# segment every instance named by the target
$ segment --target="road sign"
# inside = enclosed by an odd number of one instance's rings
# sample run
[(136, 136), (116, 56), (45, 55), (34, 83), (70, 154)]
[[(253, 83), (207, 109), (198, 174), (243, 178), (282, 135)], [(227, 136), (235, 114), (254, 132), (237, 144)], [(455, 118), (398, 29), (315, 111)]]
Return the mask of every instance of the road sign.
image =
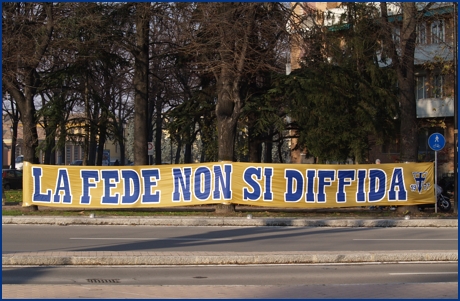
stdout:
[(445, 145), (445, 139), (443, 135), (439, 133), (434, 133), (429, 137), (428, 142), (429, 146), (432, 150), (436, 151), (440, 151)]
[(152, 155), (154, 154), (153, 150), (154, 146), (153, 147), (153, 142), (148, 142), (148, 155)]
[[(435, 151), (435, 187), (437, 187), (437, 152), (442, 149), (445, 145), (445, 139), (443, 135), (439, 133), (433, 133), (428, 139), (428, 144), (431, 149)], [(437, 200), (435, 203), (435, 213), (437, 213)]]

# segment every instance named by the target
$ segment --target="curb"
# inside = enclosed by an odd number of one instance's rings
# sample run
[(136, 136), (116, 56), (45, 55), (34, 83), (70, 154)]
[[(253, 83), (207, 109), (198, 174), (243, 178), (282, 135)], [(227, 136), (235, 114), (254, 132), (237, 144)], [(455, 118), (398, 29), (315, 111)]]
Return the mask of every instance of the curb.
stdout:
[(229, 253), (225, 254), (199, 254), (181, 255), (177, 253), (173, 255), (169, 254), (161, 255), (157, 253), (150, 255), (136, 255), (125, 252), (118, 255), (93, 256), (89, 255), (78, 255), (78, 254), (58, 256), (50, 254), (30, 255), (13, 254), (15, 255), (2, 254), (2, 266), (33, 265), (48, 265), (52, 266), (67, 265), (186, 265), (226, 265), (233, 264), (237, 265), (254, 264), (340, 264), (363, 263), (388, 263), (411, 262), (453, 262), (458, 261), (458, 252), (450, 251), (420, 251), (406, 252), (396, 251), (394, 252), (355, 252), (325, 253), (321, 254), (308, 252), (304, 253), (283, 254), (271, 253), (260, 254), (250, 253), (246, 254), (242, 253), (234, 254)]
[(34, 224), (57, 225), (130, 225), (153, 226), (239, 226), (243, 227), (274, 226), (309, 227), (458, 227), (458, 219), (414, 219), (410, 220), (400, 219), (315, 219), (293, 218), (245, 218), (223, 217), (208, 218), (208, 217), (132, 217), (128, 218), (124, 217), (72, 217), (30, 216), (26, 217), (4, 216), (2, 219), (2, 224)]

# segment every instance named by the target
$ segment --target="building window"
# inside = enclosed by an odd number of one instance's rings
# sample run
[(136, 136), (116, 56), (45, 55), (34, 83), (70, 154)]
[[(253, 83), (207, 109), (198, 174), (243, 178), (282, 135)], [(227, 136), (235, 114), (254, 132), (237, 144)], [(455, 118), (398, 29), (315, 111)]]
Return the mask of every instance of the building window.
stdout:
[(433, 78), (433, 95), (431, 95), (435, 98), (441, 98), (444, 96), (443, 93), (444, 76), (442, 75), (435, 75)]
[(71, 146), (67, 145), (65, 147), (65, 160), (66, 164), (68, 164), (72, 161), (71, 158)]
[(420, 23), (419, 25), (418, 23), (416, 30), (417, 34), (416, 43), (421, 44), (426, 44), (426, 23)]
[(445, 41), (444, 28), (444, 21), (442, 20), (435, 20), (431, 25), (431, 43), (435, 44), (440, 43)]
[(417, 100), (427, 98), (427, 89), (426, 80), (425, 76), (420, 76), (416, 77), (416, 98)]
[(80, 156), (80, 147), (81, 146), (77, 145), (72, 146), (74, 147), (74, 160), (78, 160), (81, 159)]

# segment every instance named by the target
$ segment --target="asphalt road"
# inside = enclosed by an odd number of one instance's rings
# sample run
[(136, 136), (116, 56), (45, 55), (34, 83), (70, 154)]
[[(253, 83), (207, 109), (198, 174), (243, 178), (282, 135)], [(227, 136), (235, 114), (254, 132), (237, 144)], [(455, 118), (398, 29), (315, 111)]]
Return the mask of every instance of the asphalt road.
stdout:
[(82, 251), (176, 251), (184, 252), (199, 251), (221, 252), (226, 251), (251, 252), (261, 251), (265, 252), (286, 251), (359, 251), (412, 250), (458, 250), (458, 228), (330, 228), (290, 227), (176, 227), (124, 226), (68, 226), (46, 225), (2, 225), (2, 253), (17, 252)]
[(22, 267), (2, 268), (2, 297), (9, 299), (15, 298), (26, 299), (134, 299), (242, 299), (400, 299), (458, 299), (458, 280), (457, 263), (415, 264), (301, 265), (226, 266), (214, 266), (198, 267), (194, 266), (180, 267), (137, 266), (123, 267)]
[(92, 267), (2, 267), (2, 284), (102, 284), (100, 283), (123, 285), (293, 285), (344, 284), (362, 284), (419, 283), (458, 282), (458, 263), (406, 263), (404, 264), (368, 264), (340, 265), (336, 264), (316, 265), (265, 265), (221, 266), (189, 266), (185, 267), (171, 266), (167, 267), (159, 266)]

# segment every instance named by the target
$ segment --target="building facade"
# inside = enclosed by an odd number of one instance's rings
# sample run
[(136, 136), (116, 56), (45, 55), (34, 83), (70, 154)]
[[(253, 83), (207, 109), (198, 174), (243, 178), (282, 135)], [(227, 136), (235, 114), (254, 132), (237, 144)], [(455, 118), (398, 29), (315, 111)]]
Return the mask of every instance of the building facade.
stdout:
[[(84, 150), (83, 143), (77, 143), (79, 142), (69, 140), (66, 143), (63, 151), (55, 151), (55, 161), (57, 165), (68, 165), (77, 160), (82, 160), (84, 155)], [(11, 158), (13, 135), (12, 127), (13, 125), (8, 115), (2, 115), (2, 127), (3, 147), (2, 162), (3, 168), (8, 168), (12, 165)], [(120, 145), (114, 141), (108, 140), (104, 146), (104, 153), (109, 154), (108, 164), (113, 163), (117, 159), (120, 163), (121, 158)], [(22, 155), (23, 141), (23, 130), (22, 123), (19, 122), (17, 131), (16, 144), (14, 158)], [(39, 143), (39, 145), (45, 141), (46, 134), (44, 129), (39, 125), (37, 128)], [(44, 151), (40, 150), (38, 157), (40, 163), (43, 163), (45, 156)]]
[[(454, 122), (455, 80), (453, 71), (456, 67), (454, 63), (454, 48), (457, 44), (456, 19), (454, 3), (439, 3), (426, 12), (416, 27), (416, 33), (417, 37), (414, 63), (416, 67), (415, 98), (418, 123), (418, 162), (425, 162), (434, 161), (435, 152), (428, 147), (428, 138), (433, 133), (442, 133), (446, 140), (446, 146), (437, 154), (438, 164), (438, 175), (445, 176), (453, 176), (454, 168)], [(292, 3), (298, 14), (309, 14), (316, 18), (315, 22), (321, 23), (326, 27), (339, 25), (340, 16), (345, 12), (340, 2), (310, 2), (306, 3)], [(383, 144), (375, 144), (368, 152), (368, 162), (373, 163), (377, 158), (383, 163), (390, 163), (399, 162), (400, 147), (398, 138), (386, 139)], [(390, 23), (394, 25), (393, 32), (393, 39), (398, 42), (402, 18), (397, 6), (389, 6)], [(288, 70), (300, 68), (300, 60), (303, 55), (304, 45), (300, 45), (293, 42), (291, 46), (291, 59)], [(311, 158), (305, 158), (304, 152), (295, 149), (291, 153), (291, 163), (312, 163)], [(318, 21), (318, 16), (325, 16), (329, 16)], [(315, 10), (323, 14), (311, 14)]]

